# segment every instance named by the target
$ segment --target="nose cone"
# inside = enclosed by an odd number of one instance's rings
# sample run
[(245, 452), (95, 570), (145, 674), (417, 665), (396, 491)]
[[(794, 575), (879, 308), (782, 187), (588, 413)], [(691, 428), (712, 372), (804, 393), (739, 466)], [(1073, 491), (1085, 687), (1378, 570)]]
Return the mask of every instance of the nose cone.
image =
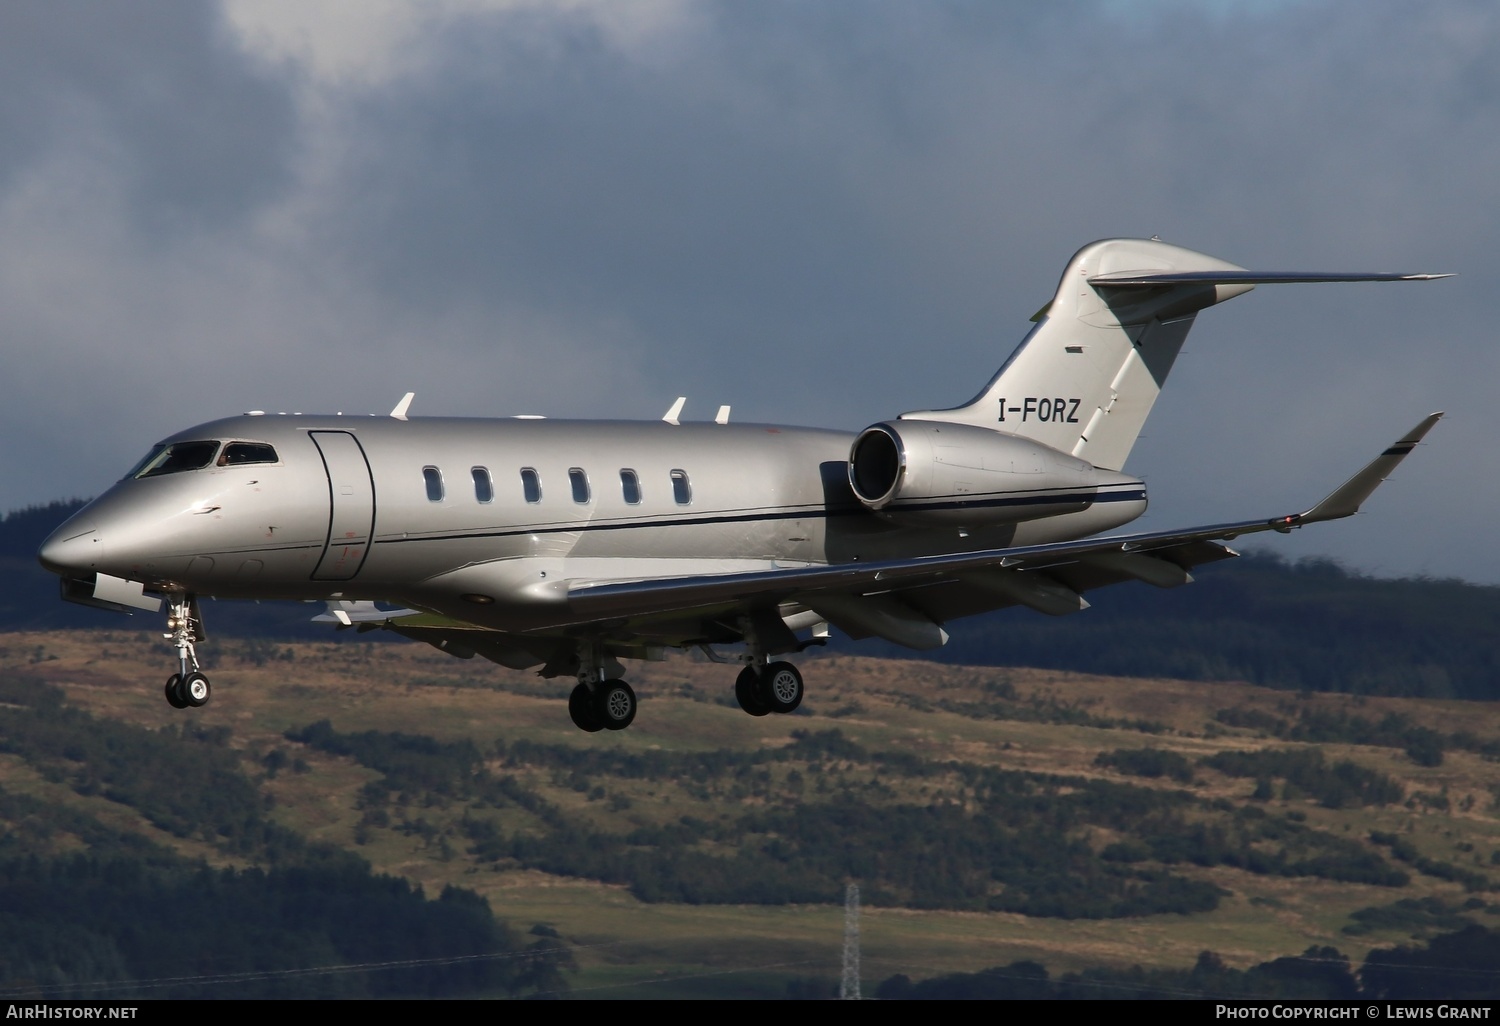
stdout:
[(64, 576), (75, 573), (92, 572), (101, 554), (97, 526), (91, 518), (74, 517), (65, 522), (44, 541), (38, 553), (39, 562), (51, 572)]

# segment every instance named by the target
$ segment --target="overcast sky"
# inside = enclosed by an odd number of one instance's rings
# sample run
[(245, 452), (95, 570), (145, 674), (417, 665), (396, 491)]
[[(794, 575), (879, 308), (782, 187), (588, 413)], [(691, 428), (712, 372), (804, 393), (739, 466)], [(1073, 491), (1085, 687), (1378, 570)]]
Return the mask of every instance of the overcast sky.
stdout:
[(0, 510), (103, 490), (161, 435), (242, 410), (384, 412), (413, 389), (415, 414), (657, 417), (682, 393), (691, 419), (732, 403), (735, 418), (857, 429), (900, 412), (967, 401), (1021, 338), (1072, 252), (1093, 238), (1152, 235), (1256, 269), (1458, 271), (1460, 278), (1426, 284), (1269, 286), (1203, 314), (1128, 466), (1151, 486), (1150, 530), (1295, 511), (1312, 503), (1431, 410), (1450, 414), (1359, 518), (1273, 541), (1289, 555), (1328, 554), (1361, 571), (1498, 581), (1495, 262), (1500, 234), (1500, 6), (1486, 0), (1247, 0), (1243, 2), (619, 2), (147, 2), (9, 2), (0, 6), (0, 422), (7, 441)]

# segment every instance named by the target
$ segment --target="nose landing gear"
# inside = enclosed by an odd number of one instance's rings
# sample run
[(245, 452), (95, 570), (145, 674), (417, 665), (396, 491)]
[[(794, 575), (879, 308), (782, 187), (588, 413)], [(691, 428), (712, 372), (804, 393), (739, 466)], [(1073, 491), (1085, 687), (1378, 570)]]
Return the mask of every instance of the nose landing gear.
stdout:
[(195, 644), (207, 637), (203, 631), (196, 596), (184, 593), (168, 595), (169, 604), (167, 626), (169, 631), (163, 635), (178, 651), (179, 671), (167, 679), (165, 690), (166, 701), (174, 708), (203, 707), (211, 699), (211, 687), (208, 678), (201, 672), (196, 656)]

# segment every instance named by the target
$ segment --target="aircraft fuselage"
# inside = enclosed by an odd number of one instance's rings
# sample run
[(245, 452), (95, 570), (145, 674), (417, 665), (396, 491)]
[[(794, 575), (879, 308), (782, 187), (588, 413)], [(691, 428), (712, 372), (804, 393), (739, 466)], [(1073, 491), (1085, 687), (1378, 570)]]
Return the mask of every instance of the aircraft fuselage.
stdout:
[[(486, 419), (245, 415), (200, 425), (167, 438), (162, 444), (218, 443), (220, 455), (202, 467), (122, 480), (54, 532), (41, 552), (42, 562), (61, 574), (101, 573), (141, 582), (148, 588), (230, 598), (391, 600), (516, 632), (567, 622), (563, 590), (569, 580), (667, 577), (910, 557), (1080, 538), (1131, 521), (1145, 508), (1144, 487), (1132, 478), (1093, 468), (1030, 442), (1019, 443), (1049, 458), (1027, 474), (958, 467), (956, 488), (923, 508), (942, 507), (953, 522), (935, 526), (903, 521), (901, 514), (866, 510), (848, 484), (851, 433), (770, 425)], [(274, 449), (275, 462), (218, 465), (237, 442)]]

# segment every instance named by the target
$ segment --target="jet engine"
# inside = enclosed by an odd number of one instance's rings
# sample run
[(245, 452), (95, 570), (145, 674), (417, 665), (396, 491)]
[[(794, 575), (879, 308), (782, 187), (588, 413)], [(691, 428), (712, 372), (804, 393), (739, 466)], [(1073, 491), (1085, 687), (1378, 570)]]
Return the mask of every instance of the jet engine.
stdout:
[(1139, 481), (1114, 472), (1099, 470), (1089, 463), (1026, 438), (981, 427), (929, 421), (902, 421), (877, 423), (857, 435), (849, 459), (849, 481), (856, 496), (869, 509), (899, 523), (968, 526), (1002, 525), (1081, 511), (1097, 501), (1100, 487), (1126, 484), (1141, 488)]

